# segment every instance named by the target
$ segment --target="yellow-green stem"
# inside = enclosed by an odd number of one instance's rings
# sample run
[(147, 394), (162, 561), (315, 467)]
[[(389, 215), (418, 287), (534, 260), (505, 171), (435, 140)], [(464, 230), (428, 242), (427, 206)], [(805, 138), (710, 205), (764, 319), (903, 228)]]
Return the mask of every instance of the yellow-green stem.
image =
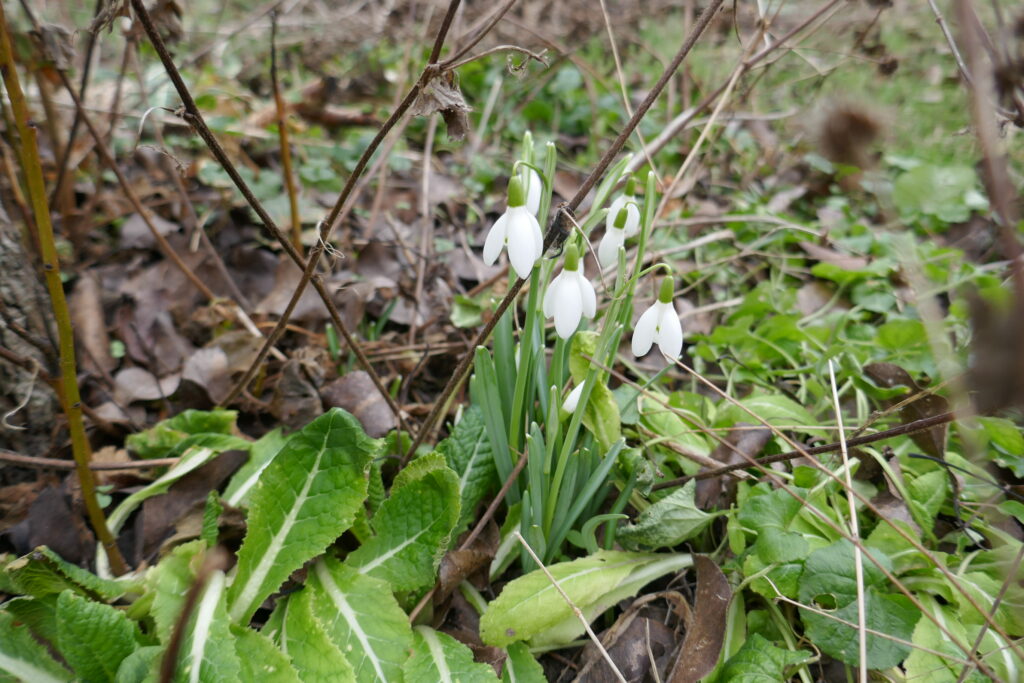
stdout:
[(89, 466), (91, 451), (85, 430), (79, 391), (76, 379), (76, 365), (73, 335), (69, 311), (63, 289), (53, 231), (50, 220), (34, 128), (29, 125), (28, 110), (17, 74), (5, 12), (0, 4), (0, 67), (20, 139), (20, 159), (38, 235), (44, 272), (58, 332), (61, 391), (59, 397), (67, 418), (73, 454), (84, 501), (91, 525), (107, 553), (113, 571), (120, 575), (127, 571), (127, 567), (116, 545), (96, 496), (94, 478)]

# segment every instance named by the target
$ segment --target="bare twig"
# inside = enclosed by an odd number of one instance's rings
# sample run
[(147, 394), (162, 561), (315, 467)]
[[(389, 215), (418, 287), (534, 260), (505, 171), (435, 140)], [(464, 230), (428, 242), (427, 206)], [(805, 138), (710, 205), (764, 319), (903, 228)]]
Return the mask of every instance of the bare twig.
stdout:
[[(67, 470), (76, 469), (75, 461), (54, 458), (38, 457), (21, 454), (6, 449), (0, 448), (0, 461), (11, 464), (36, 469), (50, 469)], [(160, 459), (138, 460), (120, 463), (89, 463), (89, 469), (95, 471), (137, 469), (148, 469), (162, 467), (169, 467), (177, 464), (180, 458), (158, 458)]]
[(277, 10), (270, 12), (271, 22), (271, 64), (270, 71), (277, 121), (282, 168), (282, 172), (289, 201), (292, 235), (292, 240), (295, 248), (301, 253), (302, 249), (301, 236), (301, 224), (295, 180), (292, 170), (291, 155), (287, 125), (285, 104), (280, 89), (277, 66), (276, 34), (277, 24)]
[(58, 394), (67, 419), (78, 478), (82, 488), (82, 497), (93, 530), (110, 557), (112, 570), (120, 575), (127, 571), (127, 566), (116, 544), (96, 495), (95, 480), (88, 466), (91, 455), (91, 448), (85, 431), (80, 394), (77, 382), (74, 340), (70, 315), (60, 275), (60, 267), (49, 211), (34, 127), (29, 122), (28, 109), (17, 73), (5, 12), (0, 4), (0, 69), (19, 135), (21, 163), (37, 229), (45, 277), (58, 330), (61, 377), (61, 390)]
[[(301, 268), (304, 264), (302, 258), (289, 239), (279, 228), (242, 178), (220, 144), (210, 130), (189, 91), (141, 0), (130, 0), (141, 23), (182, 101), (185, 110), (183, 117), (195, 130), (267, 229), (281, 245), (286, 254)], [(362, 368), (367, 372), (378, 391), (394, 413), (401, 429), (405, 430), (402, 412), (344, 323), (328, 290), (319, 276), (313, 276), (311, 281), (327, 310), (335, 327), (340, 333)], [(266, 345), (261, 355), (266, 356)], [(228, 399), (234, 400), (238, 393)]]

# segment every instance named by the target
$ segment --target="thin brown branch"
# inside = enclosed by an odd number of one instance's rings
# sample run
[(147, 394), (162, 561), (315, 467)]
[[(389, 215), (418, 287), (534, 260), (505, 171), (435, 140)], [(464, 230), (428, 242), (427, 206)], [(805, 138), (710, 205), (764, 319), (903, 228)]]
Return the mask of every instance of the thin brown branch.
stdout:
[(296, 185), (292, 168), (290, 147), (286, 116), (286, 107), (281, 93), (277, 67), (276, 33), (277, 29), (277, 10), (270, 12), (271, 24), (271, 60), (270, 73), (277, 121), (282, 168), (286, 190), (289, 201), (292, 239), (294, 247), (301, 253), (302, 249), (301, 236), (301, 226)]
[[(49, 469), (68, 470), (75, 469), (76, 465), (74, 461), (55, 458), (39, 457), (21, 454), (0, 447), (0, 461), (17, 466), (35, 469)], [(179, 462), (180, 458), (157, 458), (159, 459), (139, 460), (124, 462), (89, 463), (89, 469), (95, 471), (149, 469), (163, 467), (171, 467)]]
[(47, 200), (35, 129), (29, 122), (28, 109), (17, 73), (5, 12), (0, 4), (0, 69), (20, 139), (20, 154), (22, 167), (37, 230), (46, 282), (58, 331), (61, 378), (60, 400), (67, 419), (78, 478), (82, 489), (82, 496), (93, 531), (109, 555), (112, 570), (119, 575), (128, 571), (96, 495), (95, 480), (88, 466), (91, 456), (91, 449), (85, 429), (76, 371), (75, 345), (70, 314), (60, 275), (60, 265)]

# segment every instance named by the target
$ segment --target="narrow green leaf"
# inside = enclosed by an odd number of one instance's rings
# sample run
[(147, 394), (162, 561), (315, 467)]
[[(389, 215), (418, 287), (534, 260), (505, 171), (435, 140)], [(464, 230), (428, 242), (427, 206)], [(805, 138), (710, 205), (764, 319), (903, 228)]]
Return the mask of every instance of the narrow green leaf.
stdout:
[(52, 658), (43, 646), (34, 640), (27, 627), (14, 625), (14, 617), (0, 609), (0, 670), (18, 679), (35, 683), (47, 683), (72, 680), (72, 675)]
[[(533, 645), (565, 643), (584, 631), (583, 625), (578, 621), (572, 609), (542, 570), (536, 570), (510, 582), (489, 606), (480, 623), (480, 637), (486, 644), (502, 647), (516, 641), (532, 639)], [(603, 550), (581, 559), (551, 565), (548, 570), (576, 606), (581, 609), (588, 620), (616, 602), (632, 595), (647, 583), (664, 574), (692, 564), (692, 558), (685, 554), (655, 554)]]
[(310, 611), (321, 623), (330, 639), (346, 656), (354, 670), (357, 682), (400, 680), (402, 664), (408, 656), (408, 649), (412, 644), (412, 630), (407, 616), (393, 596), (390, 586), (384, 581), (365, 575), (328, 557), (321, 557), (315, 564), (302, 593), (289, 599), (307, 601)]
[(333, 409), (292, 436), (277, 457), (267, 466), (251, 496), (247, 535), (238, 553), (238, 562), (228, 595), (231, 619), (237, 623), (246, 623), (260, 603), (280, 586), (291, 572), (322, 551), (350, 526), (367, 493), (366, 471), (379, 443), (367, 437), (354, 417), (340, 409)]
[(504, 665), (502, 679), (503, 683), (546, 683), (547, 679), (544, 674), (543, 668), (530, 652), (529, 647), (523, 642), (509, 644), (507, 651), (508, 656)]
[(481, 683), (499, 681), (490, 665), (474, 662), (472, 650), (452, 637), (425, 626), (419, 626), (415, 628), (412, 654), (404, 664), (403, 670), (406, 681), (428, 681), (442, 683)]
[(348, 556), (345, 563), (363, 573), (387, 580), (394, 590), (413, 590), (433, 583), (437, 567), (447, 547), (451, 532), (459, 517), (459, 484), (457, 475), (446, 465), (443, 456), (434, 453), (413, 461), (397, 475), (389, 497), (370, 522), (377, 535)]
[(57, 617), (58, 649), (64, 658), (81, 679), (89, 681), (114, 681), (120, 662), (133, 651), (140, 636), (137, 626), (116, 608), (81, 597), (70, 590), (66, 590), (60, 594), (57, 603)]
[(312, 613), (308, 600), (294, 600), (290, 596), (282, 609), (283, 621), (277, 637), (282, 650), (291, 660), (303, 683), (354, 683), (356, 679), (353, 668), (343, 653), (329, 638), (323, 625)]

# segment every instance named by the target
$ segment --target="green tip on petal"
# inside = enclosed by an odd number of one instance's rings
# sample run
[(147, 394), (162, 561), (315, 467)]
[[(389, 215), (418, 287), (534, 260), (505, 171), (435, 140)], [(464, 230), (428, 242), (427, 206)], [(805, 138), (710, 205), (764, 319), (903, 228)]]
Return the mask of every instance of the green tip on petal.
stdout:
[(634, 176), (630, 175), (627, 181), (625, 189), (625, 195), (630, 196), (635, 195), (636, 189), (636, 181)]
[(511, 179), (508, 186), (508, 208), (517, 207), (525, 205), (525, 193), (522, 180), (517, 173)]
[(624, 229), (627, 219), (628, 215), (628, 211), (626, 207), (623, 207), (618, 213), (615, 218), (614, 224), (615, 228), (620, 229)]
[(664, 303), (671, 303), (673, 297), (674, 287), (674, 277), (668, 276), (662, 280), (658, 298), (659, 302)]
[(578, 247), (574, 244), (569, 244), (565, 250), (565, 255), (564, 268), (568, 271), (577, 271), (579, 267), (579, 252)]

